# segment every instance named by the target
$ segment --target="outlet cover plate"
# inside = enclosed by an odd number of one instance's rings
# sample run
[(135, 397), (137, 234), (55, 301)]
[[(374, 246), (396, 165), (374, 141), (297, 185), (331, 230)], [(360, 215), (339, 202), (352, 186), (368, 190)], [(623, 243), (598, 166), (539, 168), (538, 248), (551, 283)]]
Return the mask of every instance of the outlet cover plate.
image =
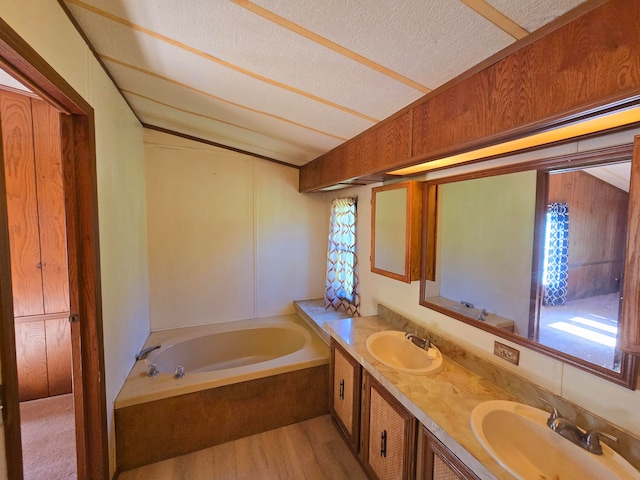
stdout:
[(494, 355), (504, 359), (516, 365), (520, 364), (519, 363), (519, 358), (520, 352), (516, 349), (496, 341), (494, 341)]

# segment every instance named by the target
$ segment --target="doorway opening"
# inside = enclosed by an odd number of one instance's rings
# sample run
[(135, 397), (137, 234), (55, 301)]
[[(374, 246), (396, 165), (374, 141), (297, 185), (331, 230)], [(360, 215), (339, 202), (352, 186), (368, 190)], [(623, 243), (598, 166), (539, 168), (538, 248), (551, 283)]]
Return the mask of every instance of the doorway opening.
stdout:
[[(21, 38), (0, 18), (0, 67), (56, 110), (59, 122), (57, 141), (61, 152), (61, 160), (68, 273), (68, 313), (75, 323), (61, 322), (68, 326), (72, 353), (72, 384), (77, 455), (77, 479), (107, 479), (109, 474), (107, 442), (106, 406), (100, 287), (97, 217), (94, 120), (92, 107)], [(23, 475), (19, 380), (16, 358), (15, 328), (10, 257), (5, 176), (5, 160), (0, 147), (0, 299), (0, 358), (3, 402), (4, 442), (7, 476), (13, 479), (22, 479)]]
[(77, 478), (77, 462), (72, 387), (72, 359), (69, 317), (69, 284), (67, 258), (62, 160), (59, 113), (4, 71), (0, 69), (0, 129), (2, 136), (10, 249), (13, 307), (20, 407), (23, 471), (26, 479), (51, 478)]

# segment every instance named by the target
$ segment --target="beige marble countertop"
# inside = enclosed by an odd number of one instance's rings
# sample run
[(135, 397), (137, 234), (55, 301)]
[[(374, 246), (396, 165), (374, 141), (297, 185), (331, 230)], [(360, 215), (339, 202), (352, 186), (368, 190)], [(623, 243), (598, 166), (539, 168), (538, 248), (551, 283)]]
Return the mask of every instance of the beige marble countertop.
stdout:
[(444, 370), (434, 375), (420, 376), (399, 372), (377, 361), (370, 355), (365, 346), (366, 338), (377, 331), (398, 330), (380, 316), (372, 316), (326, 322), (324, 325), (334, 339), (341, 345), (375, 378), (393, 395), (428, 429), (460, 459), (482, 479), (511, 479), (515, 478), (490, 456), (477, 440), (470, 425), (470, 415), (475, 406), (485, 401), (497, 399), (517, 401), (516, 398), (485, 379), (454, 362), (444, 356)]

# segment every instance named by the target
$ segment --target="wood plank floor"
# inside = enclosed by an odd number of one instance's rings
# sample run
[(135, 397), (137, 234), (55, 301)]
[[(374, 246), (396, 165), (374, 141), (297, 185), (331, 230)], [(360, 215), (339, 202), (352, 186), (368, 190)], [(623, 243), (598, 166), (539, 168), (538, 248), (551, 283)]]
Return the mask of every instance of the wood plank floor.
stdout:
[(329, 414), (309, 420), (248, 437), (124, 472), (119, 475), (118, 480), (253, 480), (279, 480), (283, 479), (306, 480), (366, 480), (366, 476), (334, 426)]

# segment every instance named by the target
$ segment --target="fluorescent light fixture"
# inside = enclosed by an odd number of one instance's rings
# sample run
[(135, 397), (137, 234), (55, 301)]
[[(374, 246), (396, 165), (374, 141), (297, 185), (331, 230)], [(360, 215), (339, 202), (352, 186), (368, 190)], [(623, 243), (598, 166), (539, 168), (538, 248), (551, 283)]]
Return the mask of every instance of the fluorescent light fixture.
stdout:
[(499, 144), (444, 158), (432, 160), (424, 163), (389, 172), (390, 175), (410, 175), (425, 171), (448, 167), (470, 161), (504, 154), (586, 135), (607, 130), (612, 128), (640, 122), (640, 106), (635, 106), (631, 108), (604, 115), (574, 124), (568, 125), (555, 129)]

